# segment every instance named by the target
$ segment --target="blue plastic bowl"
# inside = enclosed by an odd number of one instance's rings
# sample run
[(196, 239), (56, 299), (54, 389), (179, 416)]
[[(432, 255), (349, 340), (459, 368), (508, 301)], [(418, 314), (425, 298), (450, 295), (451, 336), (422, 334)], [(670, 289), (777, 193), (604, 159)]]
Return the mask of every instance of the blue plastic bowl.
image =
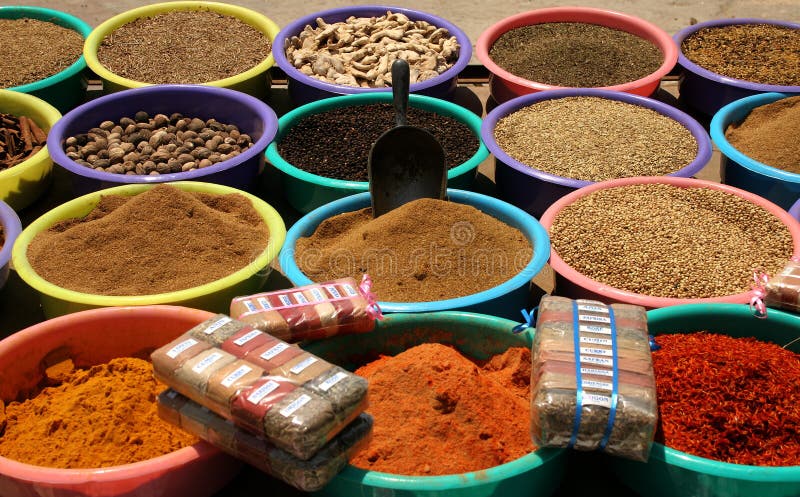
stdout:
[[(528, 307), (530, 281), (546, 264), (550, 254), (550, 240), (545, 230), (536, 219), (523, 211), (503, 201), (481, 194), (460, 190), (448, 189), (447, 194), (450, 201), (473, 206), (503, 222), (520, 230), (533, 245), (533, 256), (524, 269), (507, 281), (495, 287), (475, 294), (452, 299), (427, 302), (378, 302), (384, 313), (400, 312), (406, 313), (457, 310), (483, 313), (517, 320), (521, 309)], [(294, 286), (306, 285), (313, 283), (298, 267), (295, 260), (295, 249), (298, 238), (310, 236), (322, 221), (339, 214), (358, 210), (371, 206), (370, 192), (365, 192), (340, 199), (316, 209), (299, 220), (289, 231), (279, 257), (280, 266)]]
[(0, 247), (0, 289), (2, 289), (6, 282), (9, 274), (12, 248), (16, 239), (21, 232), (21, 222), (17, 214), (9, 205), (0, 200), (0, 225), (3, 229), (3, 233), (4, 241)]
[(788, 172), (762, 163), (745, 155), (730, 144), (725, 137), (725, 131), (730, 124), (739, 122), (745, 119), (753, 109), (793, 95), (778, 93), (764, 93), (750, 96), (727, 104), (715, 114), (710, 124), (711, 138), (722, 154), (720, 169), (722, 182), (756, 194), (769, 200), (785, 209), (789, 209), (800, 196), (800, 174)]
[(753, 18), (731, 18), (706, 21), (685, 28), (677, 32), (673, 37), (679, 48), (678, 64), (682, 69), (679, 85), (679, 92), (681, 100), (695, 109), (709, 116), (713, 116), (720, 108), (733, 101), (756, 94), (770, 92), (800, 93), (800, 86), (787, 86), (762, 84), (728, 77), (712, 72), (698, 65), (686, 58), (680, 49), (683, 41), (692, 34), (704, 28), (720, 27), (732, 25), (753, 24), (768, 24), (800, 29), (800, 24), (785, 21)]

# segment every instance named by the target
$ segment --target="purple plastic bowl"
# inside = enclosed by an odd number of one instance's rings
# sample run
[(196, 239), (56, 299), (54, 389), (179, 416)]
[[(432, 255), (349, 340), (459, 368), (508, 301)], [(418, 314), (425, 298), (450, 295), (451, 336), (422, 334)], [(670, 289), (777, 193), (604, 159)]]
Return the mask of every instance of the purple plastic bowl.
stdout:
[(710, 71), (696, 64), (685, 57), (681, 49), (682, 42), (690, 35), (704, 28), (746, 24), (768, 24), (800, 29), (800, 24), (784, 21), (753, 18), (733, 18), (705, 21), (685, 28), (676, 33), (673, 37), (679, 48), (678, 65), (682, 68), (682, 72), (679, 85), (679, 93), (682, 101), (706, 115), (711, 116), (724, 106), (736, 100), (756, 94), (769, 92), (800, 93), (800, 86), (785, 86), (761, 84), (727, 77)]
[[(122, 91), (98, 98), (82, 105), (67, 113), (50, 130), (47, 142), (49, 152), (54, 162), (73, 173), (72, 184), (74, 193), (80, 195), (123, 184), (138, 183), (157, 183), (177, 181), (201, 181), (220, 184), (247, 191), (253, 189), (265, 163), (264, 151), (277, 133), (278, 123), (276, 114), (268, 105), (252, 96), (234, 90), (200, 85), (155, 85)], [(67, 157), (64, 151), (64, 142), (68, 137), (87, 132), (106, 120), (117, 121), (123, 117), (133, 117), (137, 111), (146, 111), (152, 116), (158, 113), (169, 115), (178, 112), (190, 117), (205, 119), (214, 118), (225, 124), (235, 124), (241, 132), (250, 135), (254, 142), (250, 148), (236, 157), (215, 164), (209, 167), (185, 172), (156, 175), (133, 175), (117, 174), (100, 171), (79, 164)]]
[(650, 98), (622, 92), (597, 89), (576, 88), (570, 89), (550, 90), (524, 95), (505, 102), (494, 109), (484, 118), (481, 129), (481, 136), (488, 149), (495, 158), (495, 178), (500, 198), (526, 211), (538, 219), (550, 205), (563, 196), (579, 188), (595, 183), (591, 181), (573, 179), (555, 175), (528, 166), (510, 157), (497, 143), (494, 138), (494, 130), (498, 121), (502, 118), (520, 109), (541, 101), (576, 96), (591, 96), (620, 101), (648, 108), (679, 122), (691, 132), (698, 145), (698, 151), (694, 160), (684, 167), (668, 176), (690, 177), (699, 172), (708, 162), (712, 155), (712, 147), (710, 138), (704, 128), (695, 120), (687, 114), (671, 106)]
[(4, 241), (0, 250), (0, 289), (2, 289), (8, 278), (12, 248), (16, 239), (21, 232), (21, 223), (17, 214), (9, 205), (0, 200), (0, 225), (3, 229)]
[(289, 96), (297, 106), (314, 101), (339, 95), (387, 91), (391, 88), (362, 88), (328, 83), (303, 74), (286, 59), (285, 48), (288, 39), (299, 34), (308, 25), (316, 26), (316, 19), (321, 18), (328, 23), (345, 21), (349, 17), (375, 17), (385, 15), (387, 11), (405, 14), (409, 19), (426, 21), (435, 26), (445, 28), (456, 37), (460, 46), (459, 55), (454, 65), (440, 75), (422, 82), (410, 84), (410, 92), (450, 100), (457, 84), (457, 77), (470, 61), (472, 53), (472, 43), (466, 33), (450, 22), (437, 16), (416, 10), (393, 6), (375, 5), (360, 5), (332, 9), (318, 12), (300, 18), (286, 25), (277, 35), (273, 44), (273, 55), (277, 66), (287, 74)]
[(800, 221), (800, 199), (798, 199), (790, 208), (788, 211), (791, 216), (798, 221)]

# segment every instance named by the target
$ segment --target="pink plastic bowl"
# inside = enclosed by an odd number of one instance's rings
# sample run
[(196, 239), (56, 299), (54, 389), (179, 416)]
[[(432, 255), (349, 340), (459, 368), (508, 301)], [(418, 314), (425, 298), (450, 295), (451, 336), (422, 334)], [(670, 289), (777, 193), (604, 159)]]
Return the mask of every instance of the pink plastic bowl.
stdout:
[[(107, 362), (112, 358), (147, 353), (165, 344), (195, 325), (212, 316), (210, 312), (175, 306), (143, 306), (95, 309), (71, 314), (46, 321), (16, 333), (0, 342), (0, 398), (7, 402), (16, 398), (19, 393), (34, 388), (43, 376), (43, 359), (67, 353), (79, 367)], [(200, 443), (142, 462), (99, 469), (59, 469), (35, 466), (0, 457), (0, 495), (19, 497), (122, 497), (182, 496), (207, 497), (218, 491), (234, 477), (241, 467), (241, 463), (208, 444)]]
[(574, 22), (594, 24), (625, 31), (649, 41), (657, 46), (664, 56), (663, 64), (654, 72), (643, 78), (622, 84), (601, 88), (646, 96), (650, 96), (658, 89), (661, 78), (671, 71), (678, 59), (678, 47), (670, 35), (658, 27), (642, 19), (624, 13), (603, 9), (579, 7), (554, 7), (525, 12), (503, 19), (483, 32), (477, 40), (475, 55), (490, 72), (490, 94), (497, 103), (502, 103), (518, 96), (540, 91), (563, 88), (524, 79), (501, 68), (489, 57), (489, 50), (498, 38), (507, 31), (524, 26), (554, 22)]
[[(751, 292), (710, 298), (688, 299), (657, 297), (634, 293), (609, 286), (589, 278), (565, 263), (552, 247), (549, 262), (556, 275), (556, 283), (555, 294), (572, 298), (586, 298), (599, 300), (610, 303), (616, 302), (640, 305), (650, 309), (684, 304), (720, 302), (735, 303), (749, 303)], [(540, 222), (549, 231), (555, 218), (565, 207), (590, 194), (599, 190), (630, 185), (661, 183), (686, 188), (707, 188), (731, 193), (764, 208), (781, 220), (791, 233), (794, 247), (793, 256), (800, 256), (800, 224), (785, 210), (761, 197), (743, 190), (723, 184), (697, 179), (673, 177), (633, 177), (599, 182), (579, 189), (559, 199), (544, 212)]]

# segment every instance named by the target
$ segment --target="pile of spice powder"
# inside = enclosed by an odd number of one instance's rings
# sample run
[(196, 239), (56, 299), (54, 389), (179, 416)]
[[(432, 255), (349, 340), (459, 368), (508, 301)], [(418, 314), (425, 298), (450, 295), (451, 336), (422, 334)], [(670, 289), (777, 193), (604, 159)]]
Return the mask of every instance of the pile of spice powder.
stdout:
[(393, 357), (385, 356), (355, 371), (369, 380), (370, 405), (367, 411), (374, 417), (375, 423), (369, 443), (350, 460), (351, 464), (364, 469), (406, 475), (433, 476), (482, 470), (512, 461), (535, 450), (530, 438), (530, 416), (529, 412), (530, 352), (527, 348), (512, 348), (480, 367), (451, 347), (434, 342), (411, 348)]
[(725, 26), (703, 28), (685, 38), (681, 44), (681, 51), (686, 58), (705, 69), (718, 74), (732, 78), (763, 84), (791, 86), (800, 85), (800, 29), (764, 24), (736, 24)]
[[(294, 125), (278, 143), (278, 151), (287, 162), (298, 168), (320, 176), (350, 181), (368, 181), (367, 164), (371, 146), (394, 122), (394, 108), (388, 104), (372, 104), (368, 105), (343, 107), (307, 116)], [(409, 106), (407, 113), (408, 124), (426, 129), (440, 142), (445, 151), (445, 160), (448, 168), (457, 167), (471, 158), (479, 148), (479, 140), (466, 125), (453, 118)]]
[(735, 464), (763, 466), (800, 466), (800, 382), (800, 355), (777, 345), (750, 338), (734, 338), (726, 335), (698, 332), (661, 335), (655, 339), (661, 348), (653, 353), (661, 427), (655, 440), (674, 449), (698, 456)]
[(323, 221), (311, 236), (298, 239), (295, 258), (299, 268), (313, 281), (327, 281), (345, 277), (360, 279), (363, 273), (368, 273), (374, 282), (373, 289), (381, 301), (416, 302), (442, 300), (473, 294), (501, 284), (520, 272), (532, 258), (532, 247), (522, 232), (470, 206), (436, 199), (417, 199), (374, 219), (370, 208), (341, 214)]
[(65, 469), (98, 468), (138, 462), (169, 453), (197, 442), (197, 438), (158, 418), (156, 396), (167, 387), (154, 380), (150, 362), (135, 358), (116, 358), (106, 363), (85, 369), (63, 370), (50, 377), (57, 385), (44, 388), (37, 396), (20, 402), (11, 402), (5, 407), (6, 422), (4, 432), (0, 438), (0, 456), (31, 465)]
[(585, 196), (564, 208), (555, 218), (549, 231), (553, 250), (570, 266), (583, 275), (608, 286), (650, 296), (676, 298), (702, 298), (735, 294), (749, 291), (754, 270), (761, 268), (771, 275), (782, 269), (793, 253), (792, 237), (787, 227), (777, 218), (763, 208), (730, 193), (706, 188), (685, 188), (664, 184), (643, 184), (603, 189)]
[(48, 22), (27, 18), (20, 19), (0, 19), (0, 88), (10, 88), (35, 82), (51, 76), (74, 64), (82, 54), (84, 40), (81, 34), (76, 31)]
[(744, 154), (764, 164), (794, 173), (800, 173), (800, 142), (797, 138), (800, 134), (800, 95), (782, 99), (775, 102), (754, 108), (742, 122), (729, 125), (724, 135), (731, 145)]
[(157, 84), (182, 83), (206, 83), (238, 75), (254, 67), (266, 59), (271, 54), (271, 43), (268, 37), (259, 30), (234, 17), (211, 11), (194, 10), (168, 12), (149, 17), (143, 17), (121, 26), (115, 30), (102, 41), (97, 52), (98, 61), (113, 73), (132, 80)]
[(184, 191), (164, 183), (133, 197), (115, 195), (103, 196), (96, 208), (86, 218), (61, 221), (36, 235), (28, 247), (27, 256), (32, 267), (42, 278), (61, 287), (81, 292), (103, 295), (146, 295), (182, 290), (214, 281), (238, 271), (254, 260), (266, 248), (269, 234), (264, 221), (247, 198), (239, 194), (216, 195)]
[(697, 143), (690, 131), (679, 122), (648, 108), (619, 101), (595, 97), (568, 97), (542, 101), (518, 110), (499, 120), (493, 133), (498, 144), (509, 156), (526, 165), (557, 176), (589, 181), (600, 181), (624, 177), (668, 175), (686, 166), (697, 156)]
[(656, 71), (663, 63), (663, 56), (658, 47), (646, 40), (628, 32), (588, 23), (552, 22), (514, 28), (500, 35), (489, 50), (489, 56), (498, 66), (515, 75), (531, 81), (557, 86), (572, 87), (605, 87), (638, 80)]

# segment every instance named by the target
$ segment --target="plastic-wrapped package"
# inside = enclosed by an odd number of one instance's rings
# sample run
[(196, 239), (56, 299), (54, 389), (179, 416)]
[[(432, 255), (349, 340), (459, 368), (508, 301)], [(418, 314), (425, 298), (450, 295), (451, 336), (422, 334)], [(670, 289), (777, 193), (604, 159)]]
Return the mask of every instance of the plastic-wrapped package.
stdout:
[(219, 346), (230, 337), (246, 328), (245, 332), (251, 330), (253, 327), (248, 327), (245, 323), (235, 320), (230, 317), (223, 314), (219, 314), (199, 324), (188, 331), (188, 334), (193, 337), (210, 343), (215, 346)]
[(285, 341), (294, 342), (319, 339), (342, 334), (363, 333), (373, 331), (375, 321), (380, 315), (380, 311), (369, 288), (369, 283), (357, 284), (353, 278), (344, 278), (328, 282), (236, 298), (231, 302), (230, 314), (236, 319)]
[(647, 460), (655, 432), (657, 417), (655, 382), (648, 339), (646, 311), (642, 307), (624, 304), (605, 305), (601, 302), (546, 296), (540, 302), (532, 353), (531, 435), (535, 444), (548, 447), (571, 447), (581, 450), (601, 450), (609, 454), (642, 461)]
[(794, 312), (800, 311), (800, 262), (792, 260), (790, 260), (781, 272), (770, 278), (766, 281), (764, 303), (769, 307), (773, 307), (785, 309)]

